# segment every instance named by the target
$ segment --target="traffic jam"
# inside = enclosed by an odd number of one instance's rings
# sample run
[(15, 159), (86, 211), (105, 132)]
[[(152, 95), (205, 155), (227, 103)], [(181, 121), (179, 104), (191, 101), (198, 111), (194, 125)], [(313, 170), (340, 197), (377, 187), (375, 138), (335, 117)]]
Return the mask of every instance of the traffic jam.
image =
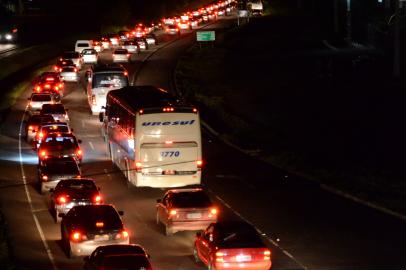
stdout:
[[(244, 269), (267, 270), (272, 267), (272, 255), (270, 249), (253, 226), (244, 221), (230, 221), (221, 219), (221, 209), (201, 186), (201, 172), (203, 165), (199, 110), (191, 104), (179, 100), (166, 90), (151, 86), (130, 86), (129, 73), (123, 64), (133, 62), (134, 56), (141, 54), (159, 44), (158, 35), (180, 36), (182, 31), (196, 29), (205, 24), (232, 13), (236, 4), (233, 0), (226, 0), (150, 24), (138, 23), (131, 29), (76, 42), (74, 50), (63, 52), (50, 71), (43, 72), (32, 83), (32, 92), (28, 100), (25, 119), (25, 139), (38, 157), (38, 181), (36, 185), (39, 194), (49, 197), (51, 214), (60, 231), (61, 247), (68, 258), (83, 257), (84, 269), (154, 269), (148, 251), (138, 244), (130, 242), (131, 234), (122, 219), (123, 213), (105, 199), (107, 191), (101, 190), (96, 181), (82, 172), (82, 166), (86, 161), (86, 155), (81, 146), (82, 140), (76, 136), (75, 131), (70, 125), (69, 109), (64, 103), (67, 85), (76, 85), (76, 89), (81, 89), (89, 105), (89, 117), (98, 118), (108, 154), (115, 165), (123, 174), (129, 187), (149, 187), (166, 189), (164, 195), (156, 201), (156, 223), (164, 228), (163, 233), (168, 237), (182, 231), (196, 231), (192, 255), (196, 262), (204, 265), (209, 269)], [(100, 53), (111, 53), (112, 63), (102, 63)]]

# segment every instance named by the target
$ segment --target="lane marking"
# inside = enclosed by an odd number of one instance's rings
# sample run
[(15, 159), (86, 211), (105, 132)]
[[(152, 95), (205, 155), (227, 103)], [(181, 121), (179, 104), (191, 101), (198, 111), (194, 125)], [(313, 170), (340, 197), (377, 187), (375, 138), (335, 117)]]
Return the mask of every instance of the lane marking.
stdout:
[(90, 141), (88, 142), (92, 150), (95, 150), (93, 143)]
[(270, 237), (265, 234), (262, 230), (257, 227), (251, 222), (243, 216), (237, 211), (233, 209), (230, 205), (219, 196), (215, 194), (216, 193), (206, 186), (206, 189), (212, 194), (224, 205), (228, 208), (236, 215), (241, 218), (244, 222), (246, 222), (252, 226), (253, 226), (256, 231), (261, 235), (265, 237), (270, 243), (279, 249), (287, 256), (297, 264), (304, 270), (308, 270), (308, 267), (307, 267), (297, 259), (290, 253), (279, 245), (278, 240), (280, 239), (277, 239), (277, 241), (274, 240)]
[(38, 219), (37, 215), (35, 214), (36, 212), (33, 206), (31, 196), (28, 189), (28, 185), (24, 169), (24, 164), (22, 154), (22, 137), (23, 123), (28, 106), (27, 105), (22, 116), (19, 129), (19, 157), (21, 174), (26, 196), (36, 227), (39, 234), (44, 247), (50, 262), (51, 262), (52, 268), (54, 270), (58, 270), (54, 257), (45, 237), (45, 235)]

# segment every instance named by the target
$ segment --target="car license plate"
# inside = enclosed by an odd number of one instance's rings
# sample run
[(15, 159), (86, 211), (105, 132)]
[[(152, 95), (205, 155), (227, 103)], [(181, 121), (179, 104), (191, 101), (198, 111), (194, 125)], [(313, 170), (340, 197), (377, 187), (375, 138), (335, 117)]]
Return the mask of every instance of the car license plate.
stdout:
[(175, 173), (176, 175), (175, 170), (164, 170), (163, 173), (165, 175), (175, 175)]
[(251, 261), (251, 259), (252, 259), (250, 255), (237, 255), (236, 257), (236, 261), (238, 262), (242, 262)]
[(109, 239), (109, 235), (107, 234), (103, 234), (105, 235), (95, 235), (95, 236), (94, 240), (97, 241), (108, 241)]
[(78, 205), (87, 205), (87, 203), (85, 202), (79, 202)]
[(191, 214), (187, 214), (187, 218), (190, 219), (197, 219), (202, 217), (201, 213), (189, 213)]

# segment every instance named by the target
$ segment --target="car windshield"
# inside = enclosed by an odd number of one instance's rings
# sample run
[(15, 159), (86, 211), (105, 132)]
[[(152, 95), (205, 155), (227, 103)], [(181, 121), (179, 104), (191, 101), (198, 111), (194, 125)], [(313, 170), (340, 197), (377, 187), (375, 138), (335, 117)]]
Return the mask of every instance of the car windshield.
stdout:
[(92, 55), (96, 54), (96, 51), (92, 50), (83, 50), (82, 53), (84, 55)]
[(42, 131), (47, 132), (45, 133), (56, 132), (69, 132), (69, 129), (67, 125), (54, 124), (56, 125), (51, 125), (42, 127)]
[(124, 87), (128, 85), (128, 80), (126, 76), (122, 73), (102, 73), (100, 74), (94, 74), (93, 81), (92, 79), (93, 88), (104, 87), (111, 87), (120, 88)]
[(42, 113), (51, 114), (65, 114), (65, 110), (63, 105), (59, 104), (51, 104), (53, 105), (48, 104), (44, 104), (42, 107)]
[(150, 264), (148, 260), (145, 256), (129, 255), (120, 255), (122, 256), (116, 255), (118, 256), (109, 256), (105, 257), (103, 261), (102, 266), (103, 269), (114, 270), (150, 270), (151, 268)]
[(61, 174), (66, 173), (78, 175), (79, 173), (77, 164), (73, 161), (61, 161), (58, 159), (48, 159), (44, 161), (47, 173), (54, 174)]
[(224, 248), (250, 248), (265, 247), (257, 232), (253, 228), (248, 225), (244, 226), (240, 226), (239, 224), (234, 226), (233, 225), (221, 228), (219, 231), (218, 243), (219, 247)]
[(122, 229), (122, 223), (120, 218), (116, 210), (112, 207), (108, 205), (103, 205), (97, 206), (93, 205), (93, 206), (82, 207), (78, 208), (78, 221), (86, 228), (90, 230), (97, 230), (102, 228), (103, 230), (114, 229)]
[(31, 96), (31, 101), (43, 102), (50, 101), (52, 100), (51, 95), (41, 94), (40, 95), (36, 94)]
[(71, 67), (66, 67), (62, 68), (62, 71), (60, 72), (76, 72), (75, 68)]
[(171, 201), (172, 207), (183, 208), (187, 208), (194, 207), (199, 208), (210, 207), (212, 204), (210, 200), (206, 194), (202, 191), (198, 191), (194, 192), (183, 192), (173, 193)]
[(62, 189), (67, 190), (65, 189), (74, 190), (96, 190), (97, 188), (94, 183), (93, 181), (85, 180), (62, 180), (64, 181), (60, 181), (56, 187), (55, 190)]
[(77, 47), (90, 47), (89, 43), (79, 43), (78, 42)]

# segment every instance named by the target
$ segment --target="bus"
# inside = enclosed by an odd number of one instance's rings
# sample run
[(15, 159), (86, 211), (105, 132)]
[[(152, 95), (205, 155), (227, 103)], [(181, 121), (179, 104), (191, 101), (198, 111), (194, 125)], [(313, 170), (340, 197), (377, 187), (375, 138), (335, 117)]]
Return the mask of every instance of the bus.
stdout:
[(104, 113), (100, 113), (99, 118), (102, 123), (102, 133), (105, 139), (110, 157), (113, 163), (122, 171), (130, 186), (162, 188), (179, 187), (191, 185), (199, 185), (201, 181), (202, 157), (200, 121), (198, 110), (191, 105), (179, 100), (165, 90), (152, 86), (129, 86), (118, 90), (112, 90), (108, 94)]
[(128, 73), (125, 68), (121, 65), (117, 64), (102, 64), (93, 66), (86, 74), (88, 80), (87, 89), (86, 87), (88, 103), (90, 108), (93, 115), (97, 115), (103, 110), (102, 108), (106, 103), (106, 97), (108, 92), (112, 90), (119, 89), (125, 87), (129, 85)]

